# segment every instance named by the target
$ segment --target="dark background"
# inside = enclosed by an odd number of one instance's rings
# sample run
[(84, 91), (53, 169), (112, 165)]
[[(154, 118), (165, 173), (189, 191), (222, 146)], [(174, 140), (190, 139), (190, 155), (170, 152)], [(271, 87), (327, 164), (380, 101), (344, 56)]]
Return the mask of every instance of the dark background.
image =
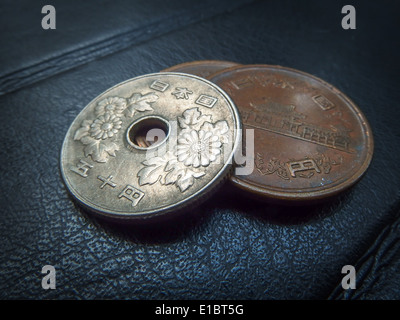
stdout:
[[(399, 1), (185, 1), (181, 0), (99, 1), (4, 1), (0, 3), (0, 283), (0, 299), (344, 299), (400, 299), (400, 206), (399, 52)], [(169, 223), (144, 227), (114, 225), (95, 219), (75, 205), (68, 195), (59, 172), (59, 155), (62, 142), (70, 124), (87, 103), (111, 86), (135, 76), (158, 71), (179, 63), (204, 59), (230, 60), (245, 64), (263, 63), (296, 68), (322, 78), (344, 92), (359, 106), (370, 122), (375, 140), (375, 153), (370, 168), (362, 180), (349, 191), (330, 201), (316, 206), (286, 207), (251, 200), (228, 184), (200, 207)], [(52, 264), (57, 270), (57, 289), (45, 291), (41, 288), (42, 266)], [(342, 266), (355, 265), (357, 272), (357, 289), (345, 291), (341, 288)], [(357, 30), (343, 30), (341, 7), (350, 3), (356, 8)], [(56, 30), (43, 30), (41, 8), (47, 4), (53, 5), (57, 11)]]

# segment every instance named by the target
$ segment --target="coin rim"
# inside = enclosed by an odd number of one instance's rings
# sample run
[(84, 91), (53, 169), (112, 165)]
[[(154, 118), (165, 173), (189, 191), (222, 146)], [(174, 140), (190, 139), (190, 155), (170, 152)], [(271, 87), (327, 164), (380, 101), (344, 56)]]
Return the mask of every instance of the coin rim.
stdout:
[[(224, 63), (233, 64), (231, 65), (233, 66), (224, 68), (223, 70), (234, 67), (241, 66), (241, 64), (236, 62), (224, 60), (195, 60), (197, 61), (193, 61), (181, 63), (167, 68), (160, 71), (161, 72), (165, 73), (166, 72), (174, 72), (185, 73), (181, 71), (176, 71), (177, 68), (185, 67), (190, 66), (188, 67), (208, 64), (217, 65), (220, 63)], [(190, 73), (186, 73), (184, 74), (188, 74)], [(206, 80), (208, 77), (207, 75)]]
[[(374, 140), (371, 127), (367, 119), (358, 106), (346, 95), (334, 86), (316, 76), (293, 68), (285, 67), (279, 65), (257, 64), (250, 64), (248, 65), (241, 65), (225, 69), (217, 72), (207, 77), (211, 81), (216, 77), (224, 73), (228, 73), (239, 69), (258, 68), (288, 71), (311, 78), (325, 86), (341, 98), (346, 101), (353, 110), (365, 131), (364, 134), (366, 138), (366, 144), (367, 151), (363, 162), (357, 171), (344, 181), (332, 187), (316, 191), (296, 192), (285, 192), (274, 190), (274, 187), (263, 186), (259, 184), (242, 180), (233, 174), (230, 179), (233, 184), (241, 189), (256, 195), (277, 200), (298, 201), (302, 202), (322, 199), (328, 197), (334, 196), (348, 189), (361, 179), (367, 170), (372, 160), (374, 148)], [(240, 106), (236, 106), (240, 114)]]
[[(225, 179), (229, 176), (232, 171), (233, 165), (233, 158), (241, 140), (241, 136), (242, 122), (237, 107), (227, 93), (218, 86), (210, 81), (204, 78), (195, 75), (177, 72), (159, 72), (155, 73), (151, 73), (139, 76), (126, 80), (111, 87), (98, 95), (87, 104), (75, 117), (67, 131), (61, 148), (59, 166), (64, 183), (68, 192), (84, 207), (90, 211), (100, 215), (100, 216), (114, 220), (147, 220), (160, 217), (172, 212), (177, 213), (195, 203), (199, 203), (204, 201), (216, 187), (220, 186)], [(67, 142), (67, 137), (72, 129), (76, 119), (81, 115), (89, 105), (94, 104), (99, 97), (104, 95), (116, 88), (132, 81), (157, 76), (164, 76), (167, 75), (175, 75), (194, 78), (212, 86), (216, 90), (224, 97), (230, 106), (235, 124), (234, 131), (236, 134), (228, 160), (224, 164), (218, 172), (207, 184), (200, 188), (197, 192), (192, 194), (188, 197), (178, 202), (162, 208), (158, 208), (157, 211), (153, 210), (143, 211), (139, 213), (125, 212), (121, 210), (118, 212), (107, 210), (89, 201), (78, 193), (69, 181), (64, 171), (65, 167), (63, 163), (65, 146)]]

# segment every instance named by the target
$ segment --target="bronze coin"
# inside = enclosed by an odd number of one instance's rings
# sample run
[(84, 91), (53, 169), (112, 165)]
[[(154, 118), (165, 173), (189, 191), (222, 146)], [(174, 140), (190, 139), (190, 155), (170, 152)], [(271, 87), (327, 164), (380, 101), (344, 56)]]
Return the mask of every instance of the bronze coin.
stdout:
[(237, 66), (240, 64), (233, 62), (228, 61), (210, 60), (202, 60), (200, 61), (196, 61), (179, 64), (163, 70), (160, 72), (179, 72), (191, 74), (206, 78), (212, 74), (231, 67)]
[(261, 65), (248, 65), (230, 68), (210, 76), (209, 80), (215, 83), (229, 94), (239, 110), (245, 131), (243, 137), (246, 142), (246, 130), (254, 129), (254, 152), (248, 142), (245, 150), (254, 157), (254, 168), (249, 175), (234, 174), (231, 180), (237, 186), (254, 194), (277, 200), (283, 200), (287, 203), (303, 203), (308, 200), (319, 200), (335, 195), (349, 187), (359, 180), (370, 164), (373, 152), (373, 136), (367, 120), (360, 110), (347, 96), (331, 85), (312, 75), (296, 70), (279, 66)]

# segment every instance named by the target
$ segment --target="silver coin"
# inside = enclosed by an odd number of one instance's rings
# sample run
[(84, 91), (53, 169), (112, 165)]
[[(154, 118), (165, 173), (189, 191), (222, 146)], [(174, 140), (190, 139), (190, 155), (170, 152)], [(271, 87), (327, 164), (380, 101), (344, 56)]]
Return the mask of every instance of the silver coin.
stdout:
[(107, 218), (124, 219), (144, 219), (158, 217), (179, 211), (191, 204), (205, 199), (230, 174), (233, 155), (239, 144), (241, 126), (237, 109), (226, 93), (214, 84), (202, 78), (192, 75), (168, 72), (145, 75), (128, 80), (113, 87), (92, 100), (78, 115), (67, 132), (62, 148), (61, 157), (61, 171), (66, 186), (75, 199), (86, 208)]

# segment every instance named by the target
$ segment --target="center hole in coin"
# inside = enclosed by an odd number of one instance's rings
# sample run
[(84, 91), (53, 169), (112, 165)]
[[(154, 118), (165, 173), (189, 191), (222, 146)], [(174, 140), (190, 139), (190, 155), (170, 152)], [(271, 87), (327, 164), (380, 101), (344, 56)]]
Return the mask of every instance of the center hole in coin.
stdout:
[(159, 145), (167, 138), (169, 131), (169, 126), (167, 121), (161, 118), (157, 117), (148, 117), (143, 119), (139, 119), (130, 126), (127, 133), (127, 139), (129, 144), (136, 148), (145, 149)]

